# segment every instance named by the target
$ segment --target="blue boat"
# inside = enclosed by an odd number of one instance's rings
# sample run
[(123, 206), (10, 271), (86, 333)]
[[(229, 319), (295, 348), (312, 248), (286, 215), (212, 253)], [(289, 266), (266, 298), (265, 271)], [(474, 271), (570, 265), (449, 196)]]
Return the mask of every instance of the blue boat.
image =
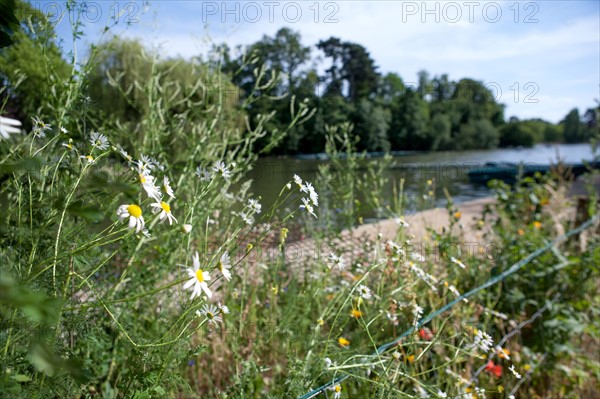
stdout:
[[(488, 162), (481, 168), (474, 169), (469, 171), (468, 175), (471, 182), (479, 184), (486, 184), (491, 180), (501, 180), (508, 184), (512, 184), (516, 183), (519, 177), (532, 177), (537, 173), (544, 174), (557, 169), (560, 165), (548, 165), (530, 164), (503, 162)], [(600, 169), (600, 161), (594, 161), (594, 162), (574, 164), (561, 164), (560, 167), (566, 174), (576, 177), (593, 169)]]

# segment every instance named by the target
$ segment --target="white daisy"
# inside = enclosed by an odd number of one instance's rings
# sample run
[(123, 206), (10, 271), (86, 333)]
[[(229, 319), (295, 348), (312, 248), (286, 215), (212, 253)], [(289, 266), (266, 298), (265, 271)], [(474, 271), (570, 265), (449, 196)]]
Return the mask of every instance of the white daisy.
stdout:
[(430, 396), (425, 389), (420, 386), (421, 385), (416, 385), (414, 388), (415, 394), (416, 392), (419, 396), (419, 398), (426, 399), (426, 398), (430, 398)]
[(129, 218), (129, 222), (128, 227), (131, 229), (135, 228), (136, 232), (138, 233), (144, 229), (145, 224), (144, 219), (142, 215), (142, 209), (138, 205), (134, 204), (127, 205), (122, 205), (118, 207), (117, 213), (118, 217), (122, 220)]
[[(446, 281), (445, 284), (452, 293), (458, 297), (462, 296), (461, 295), (457, 288), (453, 285), (448, 285), (448, 284)], [(468, 299), (466, 298), (462, 298), (463, 302), (467, 303), (468, 301)]]
[(138, 161), (138, 165), (142, 167), (143, 170), (152, 170), (156, 167), (154, 159), (151, 157), (141, 154), (141, 159), (142, 160)]
[(311, 200), (312, 201), (314, 206), (318, 206), (318, 195), (317, 193), (314, 189), (309, 192), (309, 196)]
[(174, 199), (177, 198), (174, 196), (174, 192), (170, 184), (170, 181), (168, 177), (166, 176), (164, 176), (163, 181), (163, 189), (166, 194), (170, 197)]
[(496, 353), (500, 358), (504, 358), (508, 360), (510, 360), (510, 358), (509, 351), (502, 348), (501, 346), (497, 345), (494, 348), (494, 349)]
[(331, 253), (328, 257), (329, 260), (332, 264), (336, 266), (341, 270), (343, 270), (345, 266), (345, 263), (342, 257), (338, 256), (333, 253)]
[(318, 195), (315, 190), (313, 186), (310, 182), (306, 181), (305, 180), (304, 184), (300, 184), (300, 191), (309, 194), (310, 199), (314, 206), (318, 206)]
[(386, 316), (389, 321), (392, 322), (393, 325), (397, 325), (398, 323), (398, 319), (396, 314), (394, 313), (386, 312)]
[(301, 198), (302, 203), (299, 208), (307, 211), (316, 218), (317, 218), (317, 215), (315, 214), (313, 206), (310, 203), (309, 199), (305, 198)]
[(229, 179), (231, 176), (231, 172), (227, 166), (222, 161), (218, 161), (213, 165), (212, 170), (215, 174), (220, 175), (225, 179)]
[(295, 183), (301, 188), (303, 187), (303, 182), (301, 178), (297, 175), (295, 174), (293, 177)]
[(117, 146), (117, 150), (118, 150), (122, 157), (130, 163), (134, 162), (133, 157), (126, 152), (121, 146)]
[(95, 159), (92, 155), (88, 155), (84, 156), (83, 155), (78, 158), (85, 160), (89, 164), (95, 164)]
[(478, 348), (482, 351), (485, 352), (489, 352), (490, 350), (494, 345), (492, 338), (486, 333), (480, 330), (479, 329), (476, 333), (473, 344), (473, 346)]
[(21, 122), (15, 119), (0, 116), (0, 136), (4, 139), (8, 139), (10, 134), (16, 134), (21, 133), (20, 126), (22, 126)]
[(66, 134), (68, 134), (68, 130), (64, 127), (61, 126), (60, 129), (61, 133)]
[(411, 252), (410, 255), (411, 259), (421, 262), (425, 262), (425, 257), (421, 254), (417, 252)]
[(215, 305), (211, 304), (204, 304), (201, 310), (197, 311), (196, 312), (197, 315), (201, 317), (206, 317), (207, 320), (209, 324), (215, 324), (216, 326), (217, 322), (222, 322), (222, 318), (219, 315), (219, 311)]
[(250, 210), (256, 214), (260, 214), (261, 212), (262, 206), (259, 202), (258, 200), (253, 199), (249, 199), (248, 201), (248, 205), (247, 205)]
[(372, 296), (371, 291), (367, 286), (360, 284), (357, 288), (357, 290), (361, 298), (366, 299), (370, 299)]
[(200, 180), (204, 182), (209, 181), (212, 179), (212, 173), (208, 170), (207, 169), (200, 166), (199, 165), (196, 169), (196, 174), (200, 179)]
[(405, 227), (410, 227), (410, 225), (404, 220), (400, 218), (395, 218), (394, 220), (399, 226), (404, 228)]
[(223, 275), (226, 280), (230, 281), (232, 277), (232, 275), (229, 269), (231, 268), (229, 253), (226, 250), (221, 256), (218, 262), (216, 267)]
[(61, 146), (65, 147), (67, 150), (71, 151), (75, 150), (75, 145), (74, 147), (73, 140), (71, 139), (69, 139), (69, 141), (65, 143), (62, 143)]
[(414, 303), (413, 308), (413, 314), (414, 318), (413, 325), (417, 325), (419, 320), (422, 318), (424, 309), (418, 305)]
[(220, 302), (218, 302), (218, 307), (221, 312), (221, 313), (225, 314), (229, 314), (230, 312), (229, 308), (224, 304), (223, 304)]
[(254, 218), (250, 215), (245, 212), (241, 212), (240, 216), (244, 222), (248, 225), (252, 225), (254, 222)]
[(171, 210), (170, 205), (163, 201), (158, 201), (156, 202), (151, 204), (150, 206), (154, 208), (154, 213), (156, 213), (160, 212), (159, 218), (162, 222), (165, 218), (168, 220), (169, 224), (170, 226), (174, 220), (177, 224), (177, 219), (175, 218), (171, 212)]
[(192, 292), (191, 298), (192, 300), (196, 297), (199, 297), (203, 290), (209, 299), (212, 295), (212, 292), (208, 286), (209, 285), (205, 282), (211, 279), (209, 272), (204, 270), (200, 269), (200, 264), (198, 252), (193, 255), (193, 268), (187, 268), (187, 272), (190, 279), (184, 284), (183, 288), (186, 289), (191, 288)]
[(466, 267), (461, 261), (453, 257), (451, 257), (450, 261), (456, 264), (463, 269), (467, 268)]
[(515, 369), (515, 368), (514, 364), (510, 366), (509, 369), (517, 379), (521, 379), (522, 378), (521, 374), (518, 373)]
[(109, 144), (108, 140), (106, 136), (97, 132), (92, 132), (89, 140), (93, 148), (97, 148), (100, 150), (105, 150), (108, 148)]
[(164, 171), (165, 167), (156, 159), (154, 158), (150, 158), (152, 162), (153, 165), (160, 171)]
[(340, 384), (336, 384), (328, 389), (332, 390), (334, 393), (333, 397), (334, 399), (338, 399), (342, 396), (341, 395), (342, 388)]
[(154, 199), (158, 201), (161, 199), (161, 195), (160, 190), (155, 184), (155, 178), (149, 174), (148, 170), (143, 170), (138, 164), (138, 177), (143, 189), (144, 189), (149, 197)]
[(33, 122), (33, 127), (32, 131), (35, 137), (45, 138), (45, 132), (49, 130), (51, 130), (51, 125), (44, 122), (38, 117), (37, 116), (34, 118), (32, 118)]

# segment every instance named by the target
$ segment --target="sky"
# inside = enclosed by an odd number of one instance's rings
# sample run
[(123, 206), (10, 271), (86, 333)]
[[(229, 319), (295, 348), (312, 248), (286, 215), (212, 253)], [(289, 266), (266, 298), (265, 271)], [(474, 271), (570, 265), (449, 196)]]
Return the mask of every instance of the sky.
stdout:
[[(114, 34), (120, 37), (137, 38), (166, 57), (190, 57), (206, 53), (212, 43), (227, 43), (232, 47), (254, 43), (265, 35), (272, 36), (282, 27), (288, 27), (301, 33), (303, 44), (313, 46), (320, 40), (333, 36), (363, 45), (370, 53), (381, 73), (397, 72), (407, 85), (416, 84), (418, 71), (425, 70), (432, 76), (446, 74), (454, 81), (467, 77), (483, 82), (506, 107), (505, 117), (539, 118), (558, 123), (572, 108), (578, 107), (581, 113), (595, 105), (600, 96), (600, 1), (361, 1), (145, 1), (88, 1), (82, 15), (86, 37), (75, 46), (80, 54), (93, 43)], [(68, 13), (63, 2), (31, 1), (34, 6), (53, 15), (58, 24), (57, 32), (68, 52), (73, 48)], [(312, 58), (322, 55), (313, 47)], [(106, 25), (111, 25), (110, 31), (103, 33)]]

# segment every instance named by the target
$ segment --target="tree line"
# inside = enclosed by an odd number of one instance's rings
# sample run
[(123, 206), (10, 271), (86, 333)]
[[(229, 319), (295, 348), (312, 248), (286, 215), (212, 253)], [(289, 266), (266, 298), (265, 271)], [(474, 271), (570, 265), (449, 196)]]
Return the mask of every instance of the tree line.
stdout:
[[(250, 46), (233, 48), (226, 44), (214, 45), (209, 53), (189, 59), (161, 57), (135, 40), (114, 38), (91, 50), (95, 58), (94, 67), (85, 74), (86, 97), (81, 103), (95, 112), (97, 121), (135, 126), (144, 117), (147, 92), (140, 83), (158, 78), (162, 84), (173, 82), (172, 90), (164, 90), (163, 96), (187, 98), (188, 103), (174, 103), (172, 116), (186, 114), (186, 123), (202, 123), (202, 109), (194, 109), (187, 93), (202, 99), (214, 95), (214, 103), (222, 107), (231, 126), (262, 123), (266, 132), (284, 132), (293, 117), (290, 111), (299, 100), (314, 109), (314, 114), (288, 131), (276, 147), (267, 149), (270, 154), (291, 154), (324, 152), (327, 126), (350, 122), (358, 139), (356, 149), (377, 152), (416, 150), (458, 150), (495, 148), (499, 146), (530, 146), (540, 142), (584, 142), (597, 134), (599, 106), (588, 108), (582, 116), (577, 109), (571, 110), (558, 125), (539, 119), (525, 120), (505, 119), (504, 105), (497, 102), (493, 92), (481, 82), (468, 77), (455, 81), (445, 74), (432, 76), (426, 71), (419, 71), (416, 84), (408, 84), (396, 72), (382, 74), (365, 46), (333, 37), (320, 41), (313, 47), (304, 45), (299, 33), (284, 27), (272, 37), (266, 35)], [(58, 98), (57, 82), (69, 82), (77, 79), (56, 42), (53, 27), (43, 23), (45, 17), (24, 2), (18, 5), (27, 9), (28, 19), (12, 37), (13, 44), (0, 50), (0, 79), (5, 89), (1, 93), (6, 112), (24, 120), (52, 111), (48, 97)]]

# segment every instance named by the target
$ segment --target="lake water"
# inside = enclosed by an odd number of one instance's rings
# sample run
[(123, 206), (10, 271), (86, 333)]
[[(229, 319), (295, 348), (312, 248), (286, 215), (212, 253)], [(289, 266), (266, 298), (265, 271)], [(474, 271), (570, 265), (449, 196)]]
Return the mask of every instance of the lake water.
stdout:
[[(539, 144), (532, 148), (522, 149), (507, 149), (443, 152), (415, 153), (394, 157), (392, 167), (386, 170), (385, 175), (391, 180), (384, 195), (390, 201), (393, 195), (392, 181), (398, 186), (400, 179), (404, 179), (404, 191), (409, 199), (407, 210), (421, 209), (425, 207), (442, 206), (446, 203), (444, 188), (446, 188), (456, 203), (489, 196), (491, 192), (485, 185), (470, 183), (467, 172), (482, 167), (488, 162), (506, 162), (544, 165), (555, 164), (559, 158), (566, 163), (579, 163), (583, 160), (591, 160), (598, 156), (598, 151), (593, 155), (590, 144), (567, 144), (553, 145)], [(301, 160), (291, 157), (271, 157), (260, 159), (249, 177), (253, 179), (252, 192), (261, 196), (263, 205), (268, 208), (273, 202), (283, 186), (296, 174), (313, 183), (319, 193), (317, 182), (318, 165), (327, 163), (327, 160)], [(367, 219), (385, 217), (374, 209), (366, 209), (363, 216)], [(424, 199), (423, 195), (427, 195), (430, 190), (427, 185), (428, 180), (432, 180), (434, 195)]]

